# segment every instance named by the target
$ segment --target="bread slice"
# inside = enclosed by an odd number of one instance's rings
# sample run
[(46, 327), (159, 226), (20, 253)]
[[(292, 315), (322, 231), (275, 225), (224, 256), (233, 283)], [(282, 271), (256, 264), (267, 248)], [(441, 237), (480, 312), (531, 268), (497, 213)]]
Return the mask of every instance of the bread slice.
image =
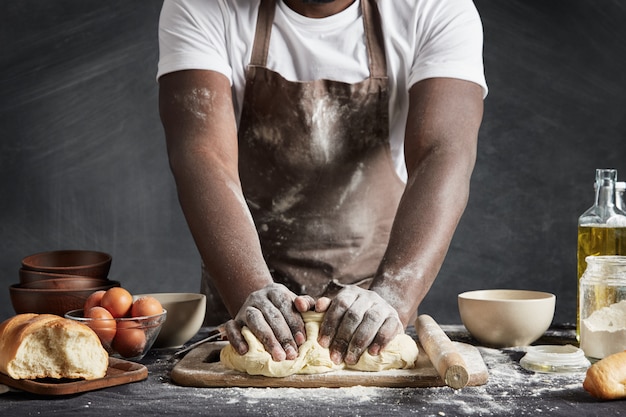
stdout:
[(105, 377), (108, 366), (108, 355), (94, 331), (87, 326), (72, 320), (49, 314), (29, 314), (18, 314), (0, 324), (0, 371), (15, 379), (61, 378), (90, 380)]

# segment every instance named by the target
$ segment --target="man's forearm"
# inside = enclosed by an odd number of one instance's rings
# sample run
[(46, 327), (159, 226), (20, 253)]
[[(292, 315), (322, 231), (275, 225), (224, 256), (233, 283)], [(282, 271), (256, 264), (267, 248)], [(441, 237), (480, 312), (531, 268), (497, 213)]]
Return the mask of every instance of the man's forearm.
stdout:
[(215, 167), (210, 158), (202, 158), (197, 156), (186, 157), (185, 168), (175, 173), (180, 203), (195, 241), (208, 273), (212, 278), (231, 315), (236, 314), (248, 295), (272, 282), (271, 277), (263, 259), (256, 229), (245, 202), (238, 181)]
[[(466, 205), (469, 191), (469, 178), (473, 164), (471, 160), (460, 162), (452, 156), (435, 156), (423, 162), (423, 171), (410, 178), (396, 215), (387, 250), (371, 287), (396, 309), (402, 322), (406, 326), (433, 283), (444, 260), (457, 225)], [(456, 162), (451, 164), (453, 158)]]
[(263, 258), (256, 229), (244, 200), (239, 181), (238, 166), (237, 134), (232, 103), (232, 95), (228, 79), (221, 74), (210, 71), (190, 71), (172, 73), (161, 77), (159, 102), (161, 118), (165, 129), (170, 166), (176, 182), (180, 203), (192, 234), (205, 265), (232, 316), (235, 314), (251, 292), (263, 287), (272, 281)]
[(470, 82), (452, 79), (427, 79), (411, 87), (405, 139), (405, 157), (408, 174), (407, 185), (399, 206), (391, 233), (388, 247), (371, 288), (396, 308), (402, 322), (406, 326), (430, 288), (442, 265), (454, 233), (468, 200), (470, 180), (476, 158), (477, 138), (483, 110), (482, 91), (478, 85)]

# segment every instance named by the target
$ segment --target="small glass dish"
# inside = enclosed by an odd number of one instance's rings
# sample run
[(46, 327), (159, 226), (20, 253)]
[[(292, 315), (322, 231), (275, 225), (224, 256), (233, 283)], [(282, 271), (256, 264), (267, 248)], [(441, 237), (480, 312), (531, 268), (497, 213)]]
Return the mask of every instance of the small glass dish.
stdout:
[(98, 336), (103, 346), (111, 356), (133, 361), (137, 361), (143, 358), (150, 349), (155, 341), (167, 316), (167, 312), (164, 308), (162, 313), (151, 316), (105, 319), (85, 318), (82, 309), (69, 311), (65, 314), (65, 318), (71, 319), (82, 323), (90, 327)]
[(548, 373), (562, 373), (585, 372), (591, 364), (582, 350), (572, 345), (551, 345), (529, 346), (526, 351), (526, 355), (520, 360), (520, 364), (524, 369), (535, 372)]

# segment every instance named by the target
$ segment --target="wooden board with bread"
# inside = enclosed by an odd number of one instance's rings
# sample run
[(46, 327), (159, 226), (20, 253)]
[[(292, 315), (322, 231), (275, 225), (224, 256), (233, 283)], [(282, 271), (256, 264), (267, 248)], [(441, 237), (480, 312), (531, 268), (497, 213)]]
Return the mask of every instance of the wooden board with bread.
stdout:
[(146, 366), (115, 358), (110, 358), (95, 332), (86, 325), (56, 315), (27, 313), (14, 316), (0, 323), (0, 383), (16, 388), (39, 394), (54, 395), (71, 394), (141, 380), (147, 378), (148, 372)]
[(144, 365), (121, 359), (114, 358), (110, 358), (109, 366), (104, 377), (90, 380), (76, 379), (53, 379), (49, 378), (41, 379), (14, 379), (0, 372), (0, 383), (13, 388), (36, 394), (52, 396), (70, 395), (115, 386), (136, 382), (144, 380), (148, 377), (148, 370)]

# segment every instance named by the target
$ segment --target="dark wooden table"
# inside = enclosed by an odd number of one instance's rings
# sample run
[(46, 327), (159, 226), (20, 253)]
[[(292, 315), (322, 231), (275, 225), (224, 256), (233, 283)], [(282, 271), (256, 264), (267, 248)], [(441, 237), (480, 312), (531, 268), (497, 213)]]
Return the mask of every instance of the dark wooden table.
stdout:
[[(64, 416), (76, 413), (81, 416), (160, 416), (164, 415), (191, 416), (195, 415), (222, 416), (379, 416), (387, 415), (426, 416), (613, 416), (626, 415), (626, 401), (601, 402), (595, 399), (583, 390), (584, 373), (562, 374), (532, 373), (520, 367), (519, 361), (524, 354), (522, 349), (493, 349), (481, 347), (467, 334), (462, 326), (444, 326), (443, 330), (454, 340), (477, 345), (489, 370), (490, 378), (486, 385), (455, 390), (447, 387), (429, 388), (368, 388), (364, 387), (299, 389), (291, 388), (194, 388), (178, 386), (170, 382), (169, 373), (174, 364), (169, 360), (174, 350), (153, 350), (141, 361), (149, 370), (148, 380), (70, 396), (56, 397), (44, 397), (20, 391), (11, 391), (0, 395), (0, 416)], [(536, 344), (575, 344), (574, 331), (570, 325), (551, 328)], [(192, 341), (203, 337), (210, 329), (202, 329)]]

